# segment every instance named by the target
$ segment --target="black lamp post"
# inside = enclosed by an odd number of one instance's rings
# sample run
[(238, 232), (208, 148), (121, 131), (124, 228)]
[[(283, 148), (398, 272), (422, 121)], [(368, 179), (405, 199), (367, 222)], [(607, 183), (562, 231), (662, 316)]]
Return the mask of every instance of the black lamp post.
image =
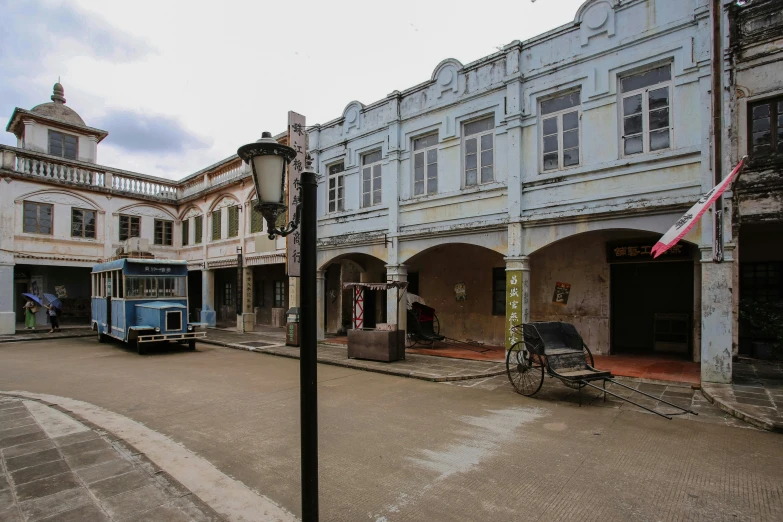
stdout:
[(300, 340), (300, 405), (301, 427), (301, 475), (302, 521), (313, 522), (318, 520), (318, 460), (316, 362), (317, 336), (316, 301), (316, 174), (308, 170), (302, 172), (300, 180), (301, 203), (297, 205), (293, 219), (282, 229), (276, 226), (278, 217), (286, 210), (285, 166), (297, 156), (293, 148), (275, 142), (270, 132), (263, 132), (261, 140), (240, 147), (237, 152), (240, 158), (251, 165), (254, 184), (258, 200), (255, 205), (265, 219), (270, 240), (278, 235), (285, 236), (300, 228), (301, 239)]

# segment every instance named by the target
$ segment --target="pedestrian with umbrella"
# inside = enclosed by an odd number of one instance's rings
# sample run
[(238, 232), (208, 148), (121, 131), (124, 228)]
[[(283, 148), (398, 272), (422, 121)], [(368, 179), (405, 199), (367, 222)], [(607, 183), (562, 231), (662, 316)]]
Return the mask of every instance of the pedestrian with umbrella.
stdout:
[(44, 295), (49, 302), (49, 304), (44, 305), (47, 309), (47, 313), (51, 326), (49, 333), (52, 333), (56, 331), (60, 331), (58, 314), (62, 307), (62, 302), (55, 295), (46, 293)]
[(36, 320), (35, 315), (43, 304), (41, 300), (36, 295), (29, 293), (23, 293), (23, 295), (27, 300), (23, 307), (25, 315), (25, 325), (26, 329), (34, 330), (36, 326)]

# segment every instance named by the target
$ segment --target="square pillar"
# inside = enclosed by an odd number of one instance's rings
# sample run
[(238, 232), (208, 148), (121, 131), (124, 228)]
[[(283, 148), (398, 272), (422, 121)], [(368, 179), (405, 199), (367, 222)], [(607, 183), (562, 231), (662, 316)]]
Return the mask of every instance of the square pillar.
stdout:
[(253, 332), (255, 328), (255, 315), (252, 308), (253, 296), (253, 272), (252, 267), (242, 267), (241, 281), (242, 287), (242, 309), (238, 311), (237, 318), (237, 331), (242, 333), (247, 332)]
[(206, 269), (202, 271), (202, 301), (201, 322), (205, 323), (210, 327), (214, 327), (216, 324), (216, 314), (214, 306), (214, 296), (215, 292), (214, 285), (214, 271)]
[(511, 329), (515, 326), (530, 321), (530, 271), (529, 258), (525, 256), (505, 257), (506, 265), (506, 313), (505, 346), (508, 351), (513, 344), (521, 340), (520, 336)]
[[(386, 294), (387, 296), (387, 323), (397, 323), (399, 330), (407, 331), (407, 312), (406, 299), (405, 295), (408, 290), (389, 289)], [(387, 273), (387, 282), (406, 282), (408, 273), (406, 265), (386, 265)]]
[(316, 275), (317, 288), (316, 293), (317, 323), (317, 327), (316, 332), (318, 341), (324, 340), (325, 336), (325, 309), (326, 305), (325, 284), (326, 279), (325, 276), (325, 270), (317, 270)]
[(701, 253), (701, 382), (731, 384), (732, 369), (733, 330), (735, 326), (733, 318), (733, 251), (729, 248), (724, 248), (724, 262), (714, 263), (712, 247), (700, 247)]
[(15, 334), (16, 314), (14, 307), (14, 265), (2, 263), (0, 266), (0, 335), (11, 334)]

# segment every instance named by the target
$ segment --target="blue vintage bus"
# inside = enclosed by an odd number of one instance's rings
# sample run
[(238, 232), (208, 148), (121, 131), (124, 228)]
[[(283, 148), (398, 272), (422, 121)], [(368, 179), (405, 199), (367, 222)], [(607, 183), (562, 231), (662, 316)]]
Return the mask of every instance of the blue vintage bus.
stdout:
[(190, 350), (195, 350), (195, 340), (206, 336), (202, 323), (188, 322), (187, 277), (187, 261), (135, 258), (121, 258), (94, 265), (92, 272), (92, 328), (97, 334), (99, 342), (105, 342), (112, 338), (128, 343), (142, 355), (149, 343), (171, 341), (186, 344)]

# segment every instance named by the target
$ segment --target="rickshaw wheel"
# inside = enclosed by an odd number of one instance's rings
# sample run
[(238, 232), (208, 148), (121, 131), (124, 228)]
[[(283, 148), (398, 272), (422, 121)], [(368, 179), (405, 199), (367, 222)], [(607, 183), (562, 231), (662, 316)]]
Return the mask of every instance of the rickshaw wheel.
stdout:
[(437, 316), (438, 315), (433, 314), (433, 331), (436, 335), (440, 335), (440, 329), (439, 320)]
[[(590, 367), (594, 367), (594, 360), (591, 352), (587, 346), (583, 344), (583, 351), (585, 358), (586, 362)], [(584, 383), (572, 382), (564, 380), (560, 381), (566, 386), (573, 389), (579, 389), (584, 387), (587, 385)]]
[(519, 341), (513, 345), (507, 354), (506, 360), (507, 372), (508, 377), (512, 385), (518, 393), (527, 396), (531, 396), (538, 392), (542, 385), (544, 378), (544, 369), (541, 356), (532, 353), (525, 341)]

